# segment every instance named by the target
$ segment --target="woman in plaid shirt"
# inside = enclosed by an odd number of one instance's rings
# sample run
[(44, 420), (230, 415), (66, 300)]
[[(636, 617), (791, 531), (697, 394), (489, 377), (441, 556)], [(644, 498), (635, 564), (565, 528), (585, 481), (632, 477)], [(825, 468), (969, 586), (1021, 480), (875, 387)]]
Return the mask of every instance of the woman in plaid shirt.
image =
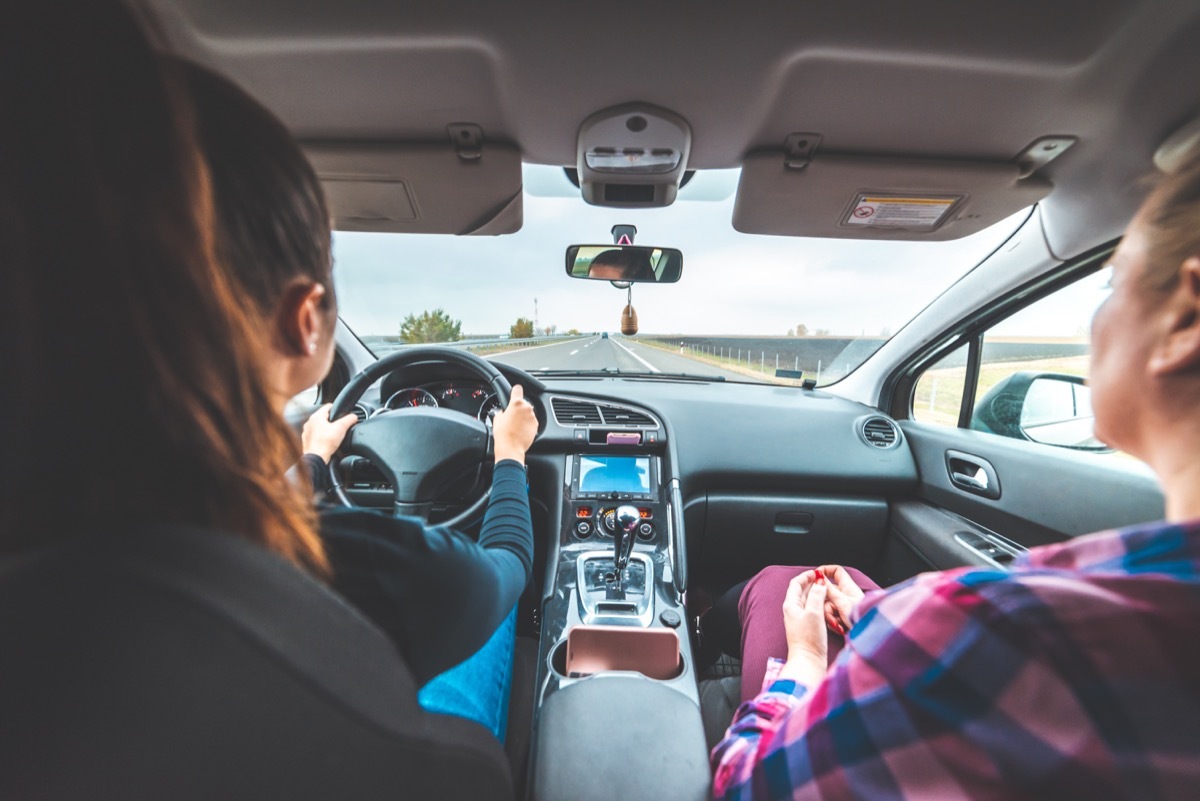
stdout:
[[(1149, 463), (1165, 488), (1167, 521), (1119, 531), (1104, 532), (1031, 551), (1009, 571), (972, 568), (923, 575), (890, 590), (863, 593), (842, 568), (832, 566), (806, 571), (787, 582), (783, 606), (787, 659), (757, 697), (741, 705), (725, 738), (713, 752), (715, 796), (732, 799), (1109, 799), (1200, 798), (1200, 227), (1200, 154), (1199, 150), (1156, 188), (1134, 219), (1112, 261), (1112, 294), (1093, 318), (1090, 380), (1098, 438)], [(849, 629), (846, 646), (827, 669), (828, 630)]]

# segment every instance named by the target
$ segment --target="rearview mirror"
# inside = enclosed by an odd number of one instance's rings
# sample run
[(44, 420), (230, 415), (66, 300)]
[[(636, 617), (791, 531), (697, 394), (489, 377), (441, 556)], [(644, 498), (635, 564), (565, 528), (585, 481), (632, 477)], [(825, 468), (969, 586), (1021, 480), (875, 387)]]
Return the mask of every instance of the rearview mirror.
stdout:
[(571, 245), (566, 252), (566, 271), (568, 276), (574, 278), (632, 283), (673, 283), (678, 281), (682, 272), (682, 252), (677, 249), (624, 245)]

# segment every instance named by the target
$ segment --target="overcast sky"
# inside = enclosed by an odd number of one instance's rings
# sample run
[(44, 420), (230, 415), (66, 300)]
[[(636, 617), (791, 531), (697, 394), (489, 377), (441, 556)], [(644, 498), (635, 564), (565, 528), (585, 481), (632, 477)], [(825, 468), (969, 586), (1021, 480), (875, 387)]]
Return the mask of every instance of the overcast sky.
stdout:
[[(836, 334), (869, 335), (895, 331), (1006, 238), (1025, 215), (1020, 215), (971, 237), (944, 243), (874, 242), (758, 236), (736, 233), (731, 225), (736, 169), (698, 176), (670, 208), (624, 211), (587, 206), (557, 168), (525, 166), (524, 228), (516, 234), (494, 237), (337, 233), (334, 240), (335, 274), (342, 316), (359, 335), (396, 334), (405, 315), (440, 308), (461, 321), (464, 335), (504, 334), (518, 317), (533, 317), (536, 297), (538, 325), (585, 331), (618, 330), (626, 293), (604, 282), (570, 279), (564, 272), (564, 251), (569, 244), (608, 244), (612, 224), (631, 223), (638, 227), (637, 244), (680, 248), (685, 256), (682, 280), (674, 285), (635, 285), (632, 296), (642, 333), (783, 335), (800, 323)], [(1052, 334), (1074, 334), (1078, 323), (1071, 324)], [(687, 200), (688, 195), (722, 200)]]

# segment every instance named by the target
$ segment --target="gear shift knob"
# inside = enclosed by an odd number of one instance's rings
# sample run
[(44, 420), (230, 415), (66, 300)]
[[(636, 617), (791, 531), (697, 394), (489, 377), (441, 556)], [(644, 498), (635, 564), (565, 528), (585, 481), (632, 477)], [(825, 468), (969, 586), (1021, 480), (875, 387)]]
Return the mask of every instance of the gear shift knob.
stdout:
[(616, 509), (615, 517), (616, 529), (614, 533), (614, 566), (617, 571), (623, 571), (628, 565), (636, 537), (635, 530), (640, 521), (640, 514), (635, 506), (622, 505)]

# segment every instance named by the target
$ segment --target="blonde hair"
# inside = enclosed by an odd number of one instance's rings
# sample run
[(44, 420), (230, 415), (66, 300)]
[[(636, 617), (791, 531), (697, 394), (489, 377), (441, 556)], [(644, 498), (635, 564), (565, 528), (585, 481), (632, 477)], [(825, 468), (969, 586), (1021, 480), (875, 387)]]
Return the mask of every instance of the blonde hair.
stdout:
[(1168, 291), (1176, 285), (1180, 266), (1189, 258), (1200, 255), (1200, 147), (1195, 147), (1179, 167), (1161, 179), (1151, 193), (1145, 206), (1143, 222), (1149, 243), (1149, 261), (1145, 276), (1148, 285), (1159, 291)]

